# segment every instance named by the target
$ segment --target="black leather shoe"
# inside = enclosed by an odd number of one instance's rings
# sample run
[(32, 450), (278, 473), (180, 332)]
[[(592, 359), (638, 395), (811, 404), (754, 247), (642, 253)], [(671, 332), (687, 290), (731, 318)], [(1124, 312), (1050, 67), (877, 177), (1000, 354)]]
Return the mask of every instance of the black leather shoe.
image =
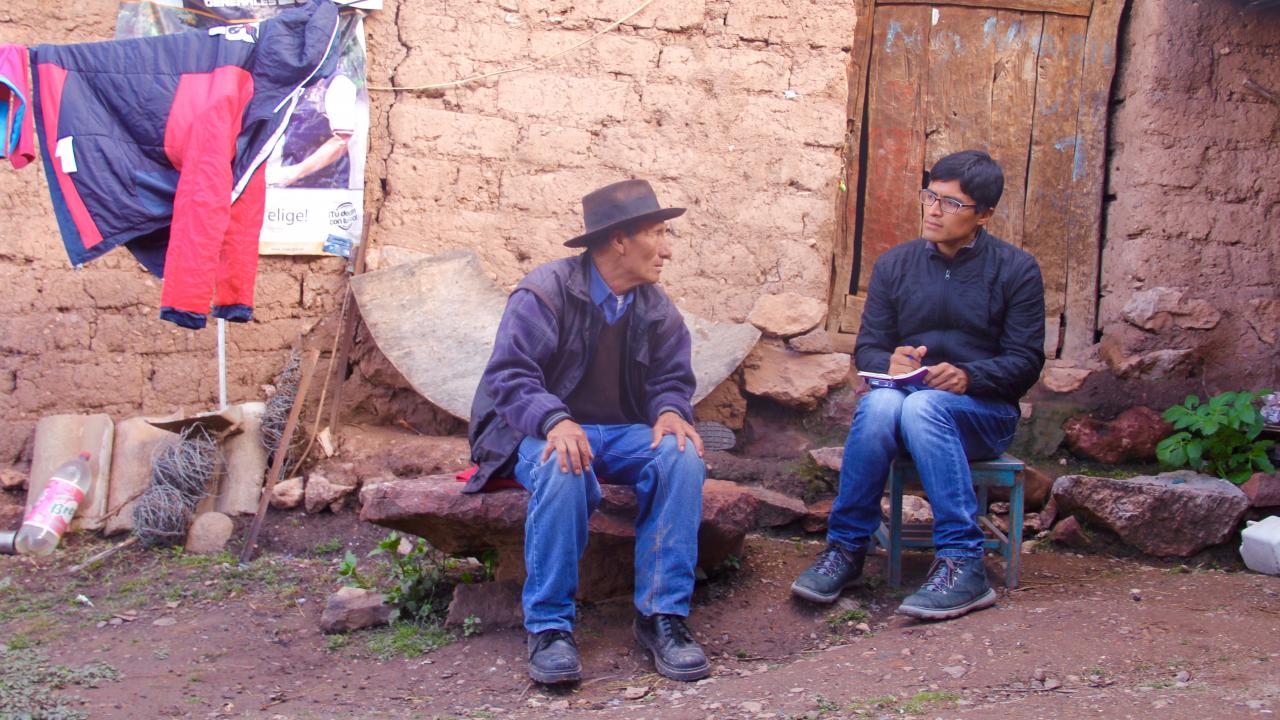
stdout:
[(528, 635), (528, 646), (529, 658), (528, 663), (529, 675), (534, 681), (545, 684), (554, 684), (580, 681), (581, 675), (581, 661), (571, 632), (559, 630), (548, 630), (540, 633)]
[(682, 616), (658, 613), (649, 617), (638, 613), (634, 623), (634, 632), (638, 643), (652, 655), (657, 671), (668, 678), (683, 681), (695, 681), (710, 675), (710, 665), (702, 649), (694, 640)]
[(817, 603), (832, 603), (837, 599), (845, 588), (854, 583), (860, 578), (865, 560), (866, 550), (851, 551), (831, 543), (822, 552), (812, 566), (805, 571), (791, 586), (792, 593), (797, 596)]

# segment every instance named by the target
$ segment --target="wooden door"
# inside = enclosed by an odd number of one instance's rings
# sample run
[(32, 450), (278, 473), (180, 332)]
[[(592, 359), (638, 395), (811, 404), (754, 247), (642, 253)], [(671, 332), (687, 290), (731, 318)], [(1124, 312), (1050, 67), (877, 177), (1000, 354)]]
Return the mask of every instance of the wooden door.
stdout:
[(994, 234), (1036, 255), (1044, 275), (1046, 294), (1046, 352), (1049, 357), (1076, 356), (1093, 344), (1096, 321), (1107, 108), (1116, 59), (1116, 31), (1125, 0), (885, 0), (860, 1), (850, 77), (849, 121), (842, 214), (833, 253), (833, 283), (828, 328), (841, 350), (852, 351), (871, 270), (876, 259), (894, 245), (920, 236), (922, 210), (917, 197), (925, 171), (944, 155), (963, 149), (985, 149), (1002, 165), (1006, 180), (1003, 197), (988, 227)]

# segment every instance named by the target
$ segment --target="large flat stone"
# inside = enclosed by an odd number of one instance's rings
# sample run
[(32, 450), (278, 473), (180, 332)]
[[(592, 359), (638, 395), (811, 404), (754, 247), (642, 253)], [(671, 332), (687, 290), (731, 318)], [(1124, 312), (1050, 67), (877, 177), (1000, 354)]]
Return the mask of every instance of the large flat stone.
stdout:
[(81, 502), (73, 519), (70, 529), (98, 530), (104, 526), (107, 507), (114, 434), (114, 425), (110, 417), (104, 414), (86, 415), (65, 414), (45, 416), (38, 421), (36, 426), (31, 470), (25, 512), (29, 513), (46, 486), (54, 471), (65, 462), (75, 459), (83, 451), (90, 453), (91, 485)]
[[(528, 493), (515, 489), (466, 495), (452, 474), (367, 483), (361, 492), (361, 519), (425, 538), (433, 547), (448, 553), (475, 555), (495, 548), (498, 553), (497, 580), (523, 580), (523, 537)], [(619, 485), (602, 485), (602, 502), (589, 523), (589, 544), (579, 565), (579, 599), (598, 600), (630, 592), (634, 578), (633, 564), (620, 559), (634, 557), (636, 500), (631, 488)], [(759, 502), (750, 493), (731, 482), (710, 479), (704, 484), (702, 525), (699, 530), (698, 565), (710, 572), (730, 555), (741, 555), (745, 534), (754, 527)]]
[(1053, 485), (1053, 497), (1059, 512), (1077, 514), (1091, 524), (1107, 528), (1127, 543), (1150, 555), (1186, 557), (1229, 539), (1249, 508), (1249, 498), (1237, 487), (1223, 479), (1184, 470), (1157, 475), (1121, 479), (1074, 475), (1059, 477)]

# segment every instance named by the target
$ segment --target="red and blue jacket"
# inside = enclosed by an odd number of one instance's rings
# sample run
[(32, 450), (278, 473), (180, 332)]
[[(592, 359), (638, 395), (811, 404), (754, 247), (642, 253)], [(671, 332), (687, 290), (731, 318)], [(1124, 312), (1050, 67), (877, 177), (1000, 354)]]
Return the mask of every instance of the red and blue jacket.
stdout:
[(338, 8), (328, 0), (316, 0), (266, 21), (163, 36), (72, 45), (42, 45), (30, 49), (36, 124), (51, 197), (67, 253), (76, 267), (124, 244), (148, 270), (164, 278), (160, 317), (185, 327), (202, 328), (211, 309), (213, 316), (235, 321), (251, 320), (265, 192), (262, 166), (279, 139), (304, 87), (330, 74), (337, 62)]

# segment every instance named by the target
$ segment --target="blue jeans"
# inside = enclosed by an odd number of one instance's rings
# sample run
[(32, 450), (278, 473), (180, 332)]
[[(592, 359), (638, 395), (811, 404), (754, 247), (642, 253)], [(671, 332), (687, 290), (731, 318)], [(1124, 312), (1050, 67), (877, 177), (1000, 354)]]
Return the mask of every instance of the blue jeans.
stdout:
[(571, 631), (575, 615), (574, 597), (578, 586), (578, 563), (587, 545), (589, 517), (602, 499), (597, 473), (613, 484), (633, 485), (639, 507), (636, 522), (634, 606), (647, 616), (657, 613), (687, 616), (694, 584), (705, 465), (690, 440), (681, 453), (673, 436), (666, 436), (651, 450), (652, 428), (645, 425), (583, 425), (595, 457), (590, 467), (578, 475), (560, 470), (558, 456), (554, 451), (546, 462), (540, 462), (546, 440), (528, 436), (519, 446), (515, 479), (530, 492), (525, 529), (525, 558), (527, 574), (523, 591), (524, 625), (532, 633), (555, 629)]
[(853, 550), (864, 549), (881, 522), (880, 502), (893, 458), (908, 453), (915, 464), (934, 514), (933, 540), (938, 557), (983, 557), (983, 535), (976, 521), (977, 501), (968, 464), (970, 460), (997, 458), (1011, 443), (1020, 416), (1016, 404), (923, 388), (903, 390), (878, 388), (865, 395), (858, 405), (845, 446), (838, 495), (829, 517), (828, 542)]

